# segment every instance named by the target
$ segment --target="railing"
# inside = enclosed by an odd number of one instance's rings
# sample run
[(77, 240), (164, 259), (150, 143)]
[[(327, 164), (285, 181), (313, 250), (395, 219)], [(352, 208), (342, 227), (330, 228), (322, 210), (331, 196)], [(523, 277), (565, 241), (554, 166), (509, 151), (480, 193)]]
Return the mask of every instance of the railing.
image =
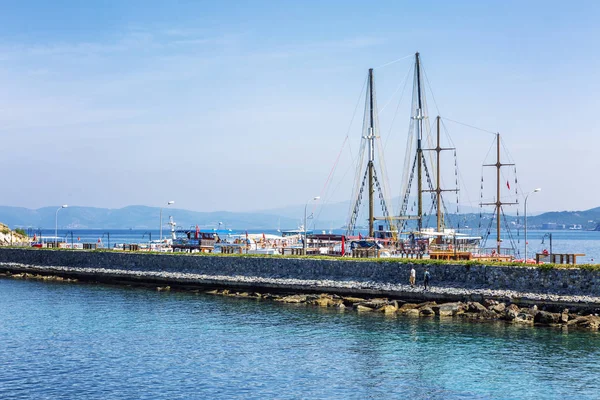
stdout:
[(565, 253), (551, 253), (553, 254), (545, 253), (536, 253), (536, 264), (542, 263), (563, 264), (577, 264), (577, 256), (585, 256), (585, 254)]

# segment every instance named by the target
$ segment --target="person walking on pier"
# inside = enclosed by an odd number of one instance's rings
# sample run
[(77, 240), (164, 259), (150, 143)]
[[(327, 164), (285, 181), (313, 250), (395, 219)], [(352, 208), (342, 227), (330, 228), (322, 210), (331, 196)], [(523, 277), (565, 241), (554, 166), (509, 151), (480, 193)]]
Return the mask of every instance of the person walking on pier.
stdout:
[(409, 281), (411, 287), (414, 287), (416, 279), (416, 272), (414, 266), (411, 266)]
[(424, 278), (424, 290), (426, 290), (429, 288), (430, 274), (427, 267), (426, 269), (425, 267)]

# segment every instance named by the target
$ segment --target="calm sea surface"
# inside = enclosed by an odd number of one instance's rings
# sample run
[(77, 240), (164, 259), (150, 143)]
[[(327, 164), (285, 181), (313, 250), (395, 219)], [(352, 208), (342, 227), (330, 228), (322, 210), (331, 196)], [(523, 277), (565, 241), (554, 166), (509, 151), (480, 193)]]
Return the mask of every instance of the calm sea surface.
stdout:
[(177, 399), (246, 399), (294, 399), (305, 398), (368, 399), (410, 398), (415, 399), (598, 399), (600, 391), (600, 334), (545, 328), (531, 328), (492, 323), (461, 323), (448, 320), (389, 317), (249, 300), (101, 285), (54, 283), (0, 279), (0, 399)]

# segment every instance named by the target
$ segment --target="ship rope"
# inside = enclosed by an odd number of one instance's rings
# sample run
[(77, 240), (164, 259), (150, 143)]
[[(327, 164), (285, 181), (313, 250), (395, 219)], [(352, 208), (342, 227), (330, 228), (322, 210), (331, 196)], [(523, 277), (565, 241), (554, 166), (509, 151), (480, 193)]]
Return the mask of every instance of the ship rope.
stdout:
[(406, 91), (406, 87), (408, 83), (410, 74), (411, 74), (413, 68), (412, 64), (404, 78), (404, 83), (400, 97), (396, 107), (396, 109), (390, 125), (390, 126), (384, 145), (384, 151), (387, 147), (387, 145), (389, 140), (392, 135), (391, 135), (396, 119), (399, 114), (399, 110), (403, 100), (405, 91)]
[[(379, 116), (375, 86), (373, 81), (371, 88), (365, 92), (365, 108), (363, 118), (362, 135), (360, 153), (356, 167), (354, 189), (352, 197), (353, 201), (350, 205), (347, 229), (348, 236), (354, 233), (362, 202), (362, 198), (368, 175), (369, 163), (363, 176), (362, 172), (362, 168), (364, 167), (369, 139), (369, 134), (373, 135), (374, 154), (377, 153), (377, 157), (373, 157), (373, 173), (374, 183), (377, 188), (383, 214), (386, 221), (386, 226), (390, 224), (390, 219), (389, 210), (387, 204), (390, 203), (389, 185), (380, 134)], [(370, 116), (371, 99), (372, 101), (373, 113), (372, 132), (370, 128), (371, 125)], [(379, 176), (377, 176), (377, 170), (379, 170)], [(361, 175), (364, 178), (360, 180)]]
[(358, 192), (356, 201), (354, 205), (353, 211), (351, 215), (350, 220), (347, 227), (346, 234), (348, 236), (353, 236), (354, 234), (356, 222), (359, 212), (362, 199), (363, 192), (365, 187), (368, 176), (368, 170), (366, 170), (363, 178), (362, 183)]
[[(376, 168), (373, 169), (374, 181), (377, 186), (377, 188), (380, 199), (381, 210), (386, 221), (386, 226), (390, 229), (390, 216), (387, 204), (391, 204), (391, 197), (389, 189), (390, 185), (389, 183), (384, 154), (384, 148), (379, 134), (380, 132), (380, 126), (379, 115), (381, 111), (375, 113), (374, 118), (374, 130), (376, 135), (374, 141), (375, 149), (377, 152), (377, 162), (381, 176), (381, 182), (377, 177), (376, 172)], [(375, 85), (373, 85), (373, 99), (374, 109), (378, 111)]]
[[(412, 154), (415, 153), (415, 125), (412, 117), (416, 115), (418, 106), (416, 100), (418, 95), (417, 90), (417, 77), (416, 68), (413, 67), (414, 74), (413, 79), (412, 104), (411, 107), (411, 119), (409, 123), (407, 140), (405, 149), (404, 164), (402, 171), (401, 189), (400, 191), (401, 195), (399, 207), (399, 215), (402, 216), (406, 214), (407, 198), (409, 194), (416, 164), (416, 161), (413, 162), (411, 167)], [(399, 225), (399, 233), (403, 230), (406, 222), (401, 222)]]
[[(443, 131), (446, 133), (446, 137), (452, 147), (456, 148), (457, 147), (453, 141), (449, 133), (449, 130), (445, 122), (446, 121), (452, 122), (478, 130), (485, 132), (492, 133), (489, 131), (443, 117), (441, 117), (441, 122), (443, 127)], [(474, 208), (481, 208), (480, 204), (484, 201), (477, 202), (472, 200), (471, 192), (470, 194), (468, 187), (463, 185), (460, 189), (460, 193), (464, 194), (460, 197), (464, 204), (468, 204), (469, 207)], [(455, 161), (455, 173), (458, 182), (465, 182), (464, 177), (458, 163), (457, 154), (456, 156), (456, 149), (454, 153)], [(459, 211), (459, 197), (457, 194), (457, 215)], [(482, 174), (482, 185), (483, 183), (483, 172)], [(456, 188), (460, 187), (457, 183)], [(466, 215), (464, 220), (466, 222)]]
[(494, 221), (495, 217), (495, 211), (492, 215), (492, 216), (486, 230), (486, 234), (484, 235), (482, 235), (481, 246), (483, 248), (485, 248), (487, 245), (487, 241), (489, 237), (491, 234), (492, 225)]
[[(516, 256), (520, 256), (520, 234), (518, 230), (515, 239), (515, 235), (508, 220), (508, 216), (505, 214), (504, 207), (495, 205), (493, 214), (491, 214), (489, 223), (484, 235), (482, 235), (482, 248), (485, 248), (492, 229), (492, 225), (497, 217), (498, 208), (499, 206), (502, 219), (501, 224), (503, 230), (508, 238), (508, 244)], [(514, 176), (512, 180), (510, 174), (506, 175), (502, 169), (500, 173), (502, 181), (495, 184), (506, 185), (509, 192), (509, 195), (514, 187), (514, 195), (516, 199), (513, 205), (517, 205), (516, 220), (518, 226), (520, 219), (518, 207), (519, 203), (519, 197), (518, 181), (516, 173), (516, 166), (513, 168)], [(479, 230), (481, 231), (482, 221), (487, 214), (483, 212), (484, 198), (484, 176), (483, 171), (484, 167), (482, 165), (482, 170), (480, 190)], [(508, 162), (503, 162), (502, 165), (513, 164), (511, 156), (503, 142), (501, 142), (503, 153)], [(487, 159), (496, 141), (493, 141), (485, 158)], [(499, 200), (494, 198), (494, 202), (500, 202), (507, 196), (502, 196)], [(513, 181), (513, 188), (510, 185), (511, 180)], [(495, 240), (500, 241), (499, 237)]]
[(374, 169), (373, 174), (375, 185), (378, 191), (380, 201), (381, 209), (382, 207), (383, 216), (386, 222), (386, 226), (387, 230), (391, 230), (390, 219), (390, 214), (388, 209), (386, 200), (379, 181), (376, 174), (376, 172)]
[(516, 247), (514, 236), (509, 224), (508, 219), (505, 213), (504, 214), (504, 210), (501, 206), (501, 213), (503, 217), (503, 221), (505, 226), (505, 229), (508, 235), (510, 244), (512, 249), (515, 251), (515, 256), (520, 256), (520, 250), (517, 245)]
[[(408, 208), (410, 192), (410, 186), (411, 188), (413, 178), (417, 163), (417, 155), (415, 154), (414, 162), (413, 162), (411, 171), (410, 172), (410, 178), (408, 182), (407, 190), (404, 194), (401, 207), (400, 206), (399, 216), (405, 216)], [(405, 228), (407, 220), (399, 220), (398, 225), (398, 232), (401, 233)]]
[(403, 57), (396, 60), (392, 61), (389, 62), (374, 68), (374, 70), (380, 69), (396, 63), (404, 60), (410, 58), (414, 57), (413, 53)]
[[(351, 120), (347, 129), (346, 134), (337, 156), (328, 176), (321, 191), (320, 196), (323, 200), (320, 204), (324, 205), (328, 204), (330, 199), (336, 192), (339, 187), (342, 183), (345, 177), (352, 168), (353, 162), (345, 171), (342, 178), (332, 190), (332, 183), (339, 166), (340, 160), (345, 147), (347, 145), (351, 160), (355, 161), (354, 156), (349, 138), (350, 138), (350, 133), (354, 124), (359, 106), (363, 96), (367, 83), (367, 79), (365, 78), (354, 109)], [(315, 217), (315, 222), (319, 220), (321, 214), (324, 208), (322, 205)]]
[[(431, 217), (433, 210), (434, 204), (437, 202), (436, 199), (437, 196), (435, 194), (433, 185), (429, 171), (427, 167), (427, 163), (423, 161), (423, 167), (425, 172), (426, 180), (427, 181), (430, 192), (431, 204), (430, 210), (427, 216)], [(427, 222), (428, 223), (430, 218), (429, 219), (428, 217)]]
[[(369, 121), (369, 109), (368, 105), (369, 97), (369, 91), (366, 89), (365, 108), (363, 117), (363, 121), (361, 141), (359, 152), (359, 156), (357, 158), (355, 173), (355, 181), (353, 187), (353, 193), (351, 198), (352, 200), (349, 207), (349, 215), (347, 221), (356, 220), (357, 206), (360, 202), (359, 196), (361, 195), (363, 189), (364, 183), (362, 185), (360, 178), (362, 175), (362, 170), (368, 142), (367, 136)], [(350, 231), (350, 225), (348, 225), (348, 231)], [(352, 226), (352, 230), (354, 230), (354, 226)]]

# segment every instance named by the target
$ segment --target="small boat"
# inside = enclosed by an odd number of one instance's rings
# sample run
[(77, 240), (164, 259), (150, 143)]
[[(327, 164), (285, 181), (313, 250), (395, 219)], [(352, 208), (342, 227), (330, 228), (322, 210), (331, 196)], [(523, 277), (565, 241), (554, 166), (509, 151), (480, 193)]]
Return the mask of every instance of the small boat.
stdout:
[(287, 244), (288, 240), (282, 236), (262, 233), (264, 234), (231, 234), (221, 238), (214, 244), (214, 252), (224, 254), (253, 254), (278, 255), (282, 255), (282, 250)]

